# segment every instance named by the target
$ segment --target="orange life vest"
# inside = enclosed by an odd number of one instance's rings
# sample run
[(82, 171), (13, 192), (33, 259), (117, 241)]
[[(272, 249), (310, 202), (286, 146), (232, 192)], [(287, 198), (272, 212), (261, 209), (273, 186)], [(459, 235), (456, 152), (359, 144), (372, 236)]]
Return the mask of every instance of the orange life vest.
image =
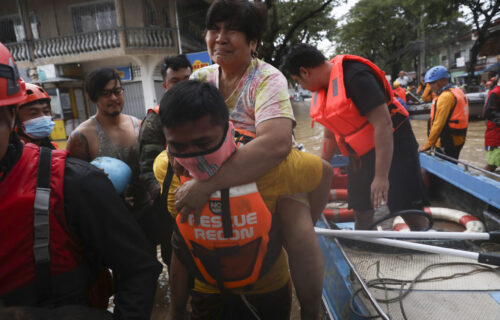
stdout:
[[(244, 287), (255, 283), (264, 272), (268, 270), (279, 254), (281, 246), (281, 242), (279, 238), (279, 228), (274, 227), (272, 215), (258, 191), (256, 182), (215, 192), (201, 211), (200, 226), (194, 225), (194, 218), (191, 214), (186, 223), (180, 223), (180, 215), (176, 217), (177, 227), (190, 253), (198, 272), (207, 283), (228, 289)], [(244, 130), (236, 129), (235, 139), (238, 146), (246, 143), (255, 137), (254, 133)], [(181, 177), (181, 182), (183, 183), (189, 178)]]
[(159, 115), (159, 109), (160, 105), (159, 104), (157, 105), (153, 108), (152, 109), (148, 109), (147, 112), (148, 113), (154, 112)]
[[(198, 270), (207, 283), (226, 288), (235, 288), (244, 287), (257, 281), (260, 275), (270, 238), (269, 233), (271, 229), (272, 216), (259, 193), (255, 183), (248, 184), (216, 192), (210, 198), (208, 202), (204, 207), (201, 214), (201, 222), (199, 226), (194, 225), (194, 216), (190, 215), (187, 223), (181, 223), (179, 214), (176, 220), (178, 228), (190, 252)], [(224, 207), (228, 204), (228, 209)]]
[(370, 61), (362, 57), (351, 55), (339, 55), (330, 61), (333, 65), (331, 70), (328, 90), (322, 89), (314, 93), (311, 103), (310, 115), (314, 121), (318, 122), (334, 133), (341, 152), (347, 156), (351, 155), (362, 156), (374, 148), (374, 128), (368, 121), (366, 117), (362, 116), (350, 98), (347, 98), (344, 83), (343, 67), (342, 62), (348, 60), (361, 62), (370, 67), (382, 82), (384, 84), (386, 100), (393, 124), (393, 130), (399, 128), (408, 118), (408, 113), (398, 100), (396, 99), (383, 71)]
[(406, 99), (406, 90), (400, 87), (399, 87), (395, 89), (394, 90), (394, 94), (398, 96), (400, 98), (406, 103), (407, 102)]
[[(442, 133), (443, 135), (446, 131), (451, 134), (456, 135), (465, 135), (468, 127), (469, 111), (468, 101), (466, 96), (460, 88), (452, 87), (446, 90), (450, 91), (454, 95), (455, 99), (455, 104), (450, 111), (445, 127), (447, 130), (443, 130)], [(432, 126), (436, 110), (436, 104), (439, 97), (438, 97), (433, 100), (431, 107), (430, 122), (430, 129)]]

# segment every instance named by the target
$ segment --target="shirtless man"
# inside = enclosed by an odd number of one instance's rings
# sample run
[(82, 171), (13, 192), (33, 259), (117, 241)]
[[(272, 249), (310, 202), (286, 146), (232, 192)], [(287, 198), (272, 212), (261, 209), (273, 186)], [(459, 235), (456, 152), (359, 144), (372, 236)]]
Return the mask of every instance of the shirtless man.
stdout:
[(126, 162), (129, 166), (133, 167), (134, 157), (130, 155), (130, 151), (138, 148), (133, 148), (136, 144), (141, 121), (133, 116), (122, 114), (124, 103), (123, 89), (118, 75), (113, 69), (107, 68), (103, 68), (92, 71), (88, 76), (85, 83), (85, 88), (90, 100), (97, 104), (97, 114), (78, 126), (72, 133), (68, 141), (67, 149), (73, 157), (79, 158), (86, 161), (90, 161), (99, 156), (107, 156), (116, 158)]

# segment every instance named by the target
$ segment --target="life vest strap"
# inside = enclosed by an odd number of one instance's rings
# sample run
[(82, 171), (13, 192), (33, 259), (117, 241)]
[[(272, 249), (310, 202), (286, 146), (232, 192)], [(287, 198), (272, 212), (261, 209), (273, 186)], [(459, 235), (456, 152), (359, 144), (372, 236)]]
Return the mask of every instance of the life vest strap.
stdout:
[(37, 295), (40, 302), (46, 300), (51, 294), (51, 290), (50, 255), (49, 248), (50, 228), (49, 223), (50, 217), (49, 213), (50, 201), (50, 187), (51, 171), (52, 153), (51, 149), (44, 147), (40, 147), (36, 190), (34, 204), (34, 243), (33, 248), (35, 267), (35, 278)]
[(225, 238), (229, 238), (233, 237), (233, 231), (231, 217), (229, 194), (229, 188), (224, 188), (226, 189), (221, 190), (221, 195), (222, 217), (222, 224), (224, 236)]

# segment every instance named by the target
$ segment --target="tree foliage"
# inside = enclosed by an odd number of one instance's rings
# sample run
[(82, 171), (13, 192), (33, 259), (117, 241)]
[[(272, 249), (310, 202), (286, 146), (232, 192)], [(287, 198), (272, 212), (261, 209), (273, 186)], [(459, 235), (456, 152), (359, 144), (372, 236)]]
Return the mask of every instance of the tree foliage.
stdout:
[(493, 19), (498, 17), (500, 13), (500, 0), (460, 0), (460, 4), (468, 8), (471, 12), (471, 16), (470, 21), (473, 27), (477, 37), (470, 51), (470, 62), (467, 69), (468, 73), (467, 82), (468, 86), (471, 85), (472, 79), (474, 79), (474, 73), (477, 60), (477, 56), (482, 47), (487, 41), (490, 35), (488, 28)]
[(332, 15), (333, 9), (341, 0), (310, 0), (306, 1), (300, 0), (265, 0), (264, 2), (268, 9), (268, 23), (267, 30), (262, 39), (262, 45), (259, 51), (259, 56), (266, 61), (278, 67), (281, 63), (282, 57), (285, 54), (288, 47), (296, 43), (306, 42), (315, 45), (320, 41), (324, 39), (333, 40), (336, 29), (336, 21)]
[(452, 1), (428, 0), (361, 0), (351, 9), (346, 18), (346, 24), (342, 26), (336, 38), (338, 45), (338, 53), (347, 53), (361, 55), (373, 61), (383, 69), (395, 77), (402, 68), (413, 69), (416, 60), (425, 45), (426, 50), (433, 50), (435, 43), (441, 43), (454, 34), (463, 30), (465, 26), (458, 21), (459, 13), (457, 3)]

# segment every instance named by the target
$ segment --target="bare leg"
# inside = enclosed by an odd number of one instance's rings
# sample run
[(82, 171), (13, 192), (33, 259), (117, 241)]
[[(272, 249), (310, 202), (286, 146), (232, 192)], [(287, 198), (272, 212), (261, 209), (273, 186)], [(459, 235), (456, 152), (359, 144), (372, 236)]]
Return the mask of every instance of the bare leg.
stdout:
[(189, 272), (187, 268), (183, 265), (173, 251), (172, 255), (171, 268), (169, 271), (169, 275), (171, 291), (171, 301), (169, 311), (167, 315), (167, 320), (181, 320), (188, 319), (188, 313), (186, 309), (187, 302), (189, 295), (190, 288), (189, 283)]
[(282, 225), (284, 239), (289, 257), (289, 261), (292, 279), (296, 290), (297, 297), (301, 306), (301, 319), (317, 319), (320, 311), (324, 273), (324, 263), (323, 258), (315, 232), (310, 210), (308, 206), (291, 198), (284, 198), (279, 200), (277, 211), (279, 217)]
[(323, 160), (322, 179), (316, 188), (311, 192), (307, 196), (310, 207), (305, 204), (301, 203), (289, 198), (280, 199), (277, 209), (277, 213), (281, 220), (283, 228), (284, 238), (289, 256), (289, 260), (292, 278), (301, 307), (301, 319), (316, 319), (319, 315), (321, 301), (324, 272), (324, 265), (322, 253), (313, 228), (315, 223), (320, 216), (327, 202), (330, 188), (333, 176), (333, 171), (329, 163)]

